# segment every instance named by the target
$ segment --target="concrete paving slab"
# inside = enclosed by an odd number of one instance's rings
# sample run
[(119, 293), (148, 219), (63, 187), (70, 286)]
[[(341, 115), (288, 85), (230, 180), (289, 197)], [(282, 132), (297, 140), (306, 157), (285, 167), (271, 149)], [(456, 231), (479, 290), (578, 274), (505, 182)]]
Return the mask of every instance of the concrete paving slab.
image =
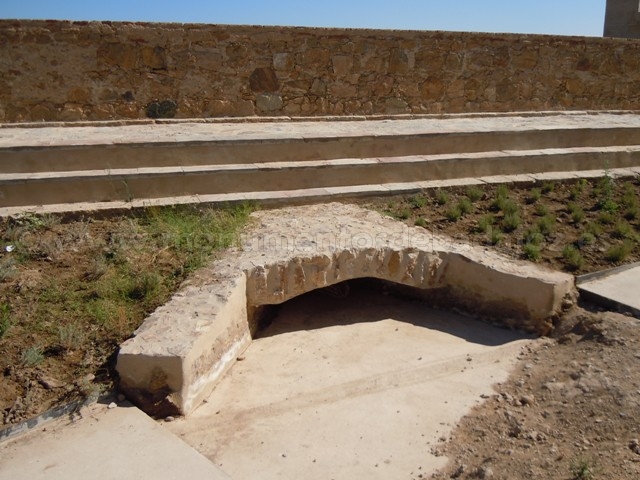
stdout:
[(139, 480), (147, 478), (157, 480), (179, 480), (186, 479), (229, 480), (228, 476), (196, 451), (135, 407), (123, 406), (111, 409), (104, 405), (95, 404), (82, 411), (82, 417), (72, 423), (65, 417), (24, 435), (0, 444), (0, 480), (87, 480), (117, 479), (122, 480)]
[(240, 122), (218, 123), (204, 123), (195, 121), (163, 122), (109, 126), (97, 125), (72, 127), (55, 125), (37, 128), (13, 127), (0, 129), (0, 148), (68, 146), (79, 145), (102, 145), (172, 143), (255, 141), (260, 142), (293, 139), (306, 139), (341, 138), (365, 135), (373, 137), (399, 135), (441, 134), (445, 133), (513, 131), (598, 128), (640, 128), (640, 116), (634, 113), (588, 112), (578, 112), (568, 115), (564, 112), (549, 112), (544, 115), (513, 114), (501, 116), (433, 117), (395, 120), (339, 121), (313, 121), (244, 123)]
[(452, 429), (456, 422), (486, 395), (494, 393), (491, 385), (505, 380), (522, 348), (536, 341), (515, 332), (496, 328), (458, 315), (429, 309), (422, 303), (400, 299), (357, 283), (343, 299), (318, 291), (294, 299), (282, 306), (278, 317), (260, 338), (255, 339), (202, 406), (185, 419), (168, 424), (167, 428), (190, 444), (235, 479), (293, 479), (416, 478), (444, 466), (448, 459), (434, 456), (431, 451)]
[(638, 295), (638, 285), (640, 285), (640, 263), (636, 263), (602, 272), (598, 272), (582, 276), (577, 279), (577, 286), (582, 296), (596, 303), (623, 311), (630, 312), (640, 319), (640, 298)]

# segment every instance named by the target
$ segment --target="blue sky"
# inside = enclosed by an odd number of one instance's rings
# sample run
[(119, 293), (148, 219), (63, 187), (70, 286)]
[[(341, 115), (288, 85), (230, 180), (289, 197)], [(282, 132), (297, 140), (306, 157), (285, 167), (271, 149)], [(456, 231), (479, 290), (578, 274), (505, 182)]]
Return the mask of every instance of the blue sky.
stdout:
[(400, 29), (534, 33), (564, 35), (602, 36), (606, 0), (358, 0), (354, 1), (342, 0), (273, 0), (267, 1), (245, 0), (0, 0), (0, 18), (184, 22), (231, 24), (284, 25)]

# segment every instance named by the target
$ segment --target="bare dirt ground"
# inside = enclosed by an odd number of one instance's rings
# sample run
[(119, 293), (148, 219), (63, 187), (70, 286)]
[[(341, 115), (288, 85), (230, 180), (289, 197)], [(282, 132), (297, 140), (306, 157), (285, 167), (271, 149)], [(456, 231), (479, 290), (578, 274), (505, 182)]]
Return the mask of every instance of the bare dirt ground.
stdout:
[[(192, 233), (181, 231), (175, 239), (163, 235), (177, 220), (153, 222), (146, 217), (116, 216), (107, 218), (56, 219), (25, 218), (0, 221), (0, 409), (3, 425), (15, 423), (89, 393), (114, 388), (113, 356), (120, 341), (128, 337), (150, 311), (165, 300), (194, 266)], [(449, 466), (433, 478), (640, 479), (640, 352), (638, 320), (612, 313), (576, 309), (543, 348), (525, 355), (516, 373), (458, 426), (451, 439), (443, 438), (436, 452), (452, 459)], [(501, 187), (461, 188), (404, 197), (362, 202), (406, 222), (499, 250), (510, 257), (525, 258), (554, 268), (581, 274), (640, 260), (639, 179), (626, 182), (609, 180), (554, 184)], [(416, 472), (415, 479), (430, 476)]]
[(437, 451), (451, 458), (448, 467), (431, 478), (488, 479), (635, 479), (640, 478), (640, 340), (638, 320), (610, 312), (596, 313), (576, 309), (566, 320), (556, 337), (543, 347), (523, 355), (520, 364), (507, 383), (497, 386), (497, 392), (463, 419), (449, 439), (444, 439)]

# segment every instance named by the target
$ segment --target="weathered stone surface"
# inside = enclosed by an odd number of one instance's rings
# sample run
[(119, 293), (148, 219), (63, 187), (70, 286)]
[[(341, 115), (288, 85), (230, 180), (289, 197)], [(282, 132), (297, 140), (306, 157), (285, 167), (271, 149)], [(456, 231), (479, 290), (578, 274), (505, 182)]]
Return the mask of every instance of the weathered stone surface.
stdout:
[(259, 94), (256, 98), (256, 105), (259, 110), (263, 112), (275, 112), (281, 110), (283, 106), (283, 101), (281, 96), (277, 94), (273, 93), (265, 93)]
[(147, 411), (164, 416), (176, 412), (188, 414), (214, 386), (217, 380), (250, 342), (250, 326), (256, 325), (252, 315), (266, 305), (279, 304), (304, 293), (352, 279), (371, 277), (414, 288), (428, 296), (437, 295), (451, 305), (507, 326), (543, 334), (551, 332), (553, 319), (576, 300), (573, 276), (544, 269), (529, 263), (513, 261), (493, 252), (419, 229), (355, 206), (335, 203), (255, 212), (250, 225), (240, 239), (241, 247), (233, 249), (196, 273), (166, 305), (156, 310), (121, 348), (117, 365), (123, 389)]
[(275, 92), (279, 90), (279, 83), (274, 70), (270, 68), (256, 68), (250, 76), (249, 79), (251, 90), (255, 92)]
[[(402, 95), (407, 104), (406, 111), (419, 113), (588, 109), (640, 109), (640, 42), (612, 39), (443, 32), (420, 32), (202, 25), (0, 20), (0, 65), (0, 102), (3, 121), (77, 120), (145, 117), (146, 106), (157, 100), (172, 99), (178, 106), (176, 118), (255, 114), (270, 115), (279, 111), (292, 115), (361, 114), (384, 113), (388, 101)], [(282, 106), (276, 98), (257, 97), (265, 93), (281, 93)]]
[(353, 58), (349, 56), (341, 55), (337, 55), (332, 57), (332, 61), (333, 71), (336, 76), (344, 76), (350, 73), (351, 69), (353, 65)]

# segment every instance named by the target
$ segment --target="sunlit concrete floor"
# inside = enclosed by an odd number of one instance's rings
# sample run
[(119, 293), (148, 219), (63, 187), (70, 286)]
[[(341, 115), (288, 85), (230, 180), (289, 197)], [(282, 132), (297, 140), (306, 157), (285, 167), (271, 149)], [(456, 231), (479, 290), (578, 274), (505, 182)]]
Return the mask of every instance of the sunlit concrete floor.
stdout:
[(424, 303), (389, 296), (381, 289), (364, 282), (352, 285), (348, 296), (340, 298), (323, 291), (312, 292), (285, 303), (271, 325), (257, 338), (224, 378), (206, 402), (189, 417), (167, 424), (168, 428), (207, 457), (235, 480), (289, 478), (322, 479), (387, 478), (417, 478), (445, 465), (447, 458), (433, 455), (432, 451), (451, 431), (456, 422), (486, 395), (494, 392), (492, 385), (506, 379), (523, 347), (535, 340), (519, 333), (496, 328), (462, 316), (427, 308)]

